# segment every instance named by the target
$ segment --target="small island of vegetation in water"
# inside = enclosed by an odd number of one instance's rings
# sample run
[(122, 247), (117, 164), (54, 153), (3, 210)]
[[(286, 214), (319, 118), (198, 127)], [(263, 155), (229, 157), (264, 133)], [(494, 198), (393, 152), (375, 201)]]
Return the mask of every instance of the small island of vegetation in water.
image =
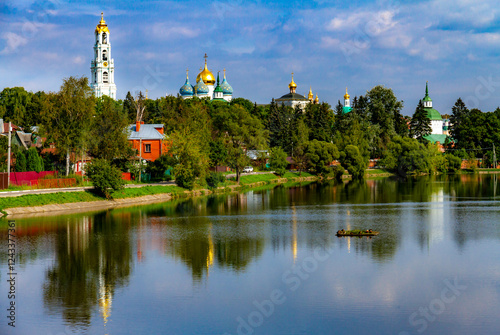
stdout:
[(373, 231), (372, 229), (364, 230), (349, 230), (345, 231), (344, 229), (337, 231), (336, 236), (340, 237), (343, 236), (375, 236), (379, 234), (379, 232), (377, 231)]

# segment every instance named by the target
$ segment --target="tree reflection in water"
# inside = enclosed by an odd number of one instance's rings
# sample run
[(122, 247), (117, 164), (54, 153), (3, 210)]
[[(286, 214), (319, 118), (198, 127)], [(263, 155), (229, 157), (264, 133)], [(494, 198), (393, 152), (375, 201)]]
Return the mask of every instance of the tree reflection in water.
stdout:
[(55, 265), (46, 272), (46, 281), (43, 287), (44, 297), (44, 304), (50, 313), (62, 312), (64, 319), (70, 324), (79, 328), (84, 328), (90, 326), (91, 315), (98, 302), (100, 304), (102, 316), (105, 322), (110, 312), (112, 297), (116, 288), (126, 285), (131, 271), (132, 258), (128, 230), (129, 224), (120, 217), (115, 217), (108, 211), (90, 216), (84, 216), (79, 218), (67, 219), (66, 230), (58, 231), (56, 243)]

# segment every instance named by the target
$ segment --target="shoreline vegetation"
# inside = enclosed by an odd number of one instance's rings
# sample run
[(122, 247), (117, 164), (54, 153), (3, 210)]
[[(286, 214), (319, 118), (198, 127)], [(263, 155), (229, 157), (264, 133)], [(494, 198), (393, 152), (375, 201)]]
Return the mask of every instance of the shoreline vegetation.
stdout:
[[(29, 216), (34, 214), (55, 215), (72, 212), (91, 211), (95, 209), (105, 209), (130, 206), (169, 201), (173, 199), (224, 193), (245, 192), (251, 189), (255, 190), (266, 189), (270, 186), (274, 187), (280, 185), (288, 186), (301, 185), (322, 180), (322, 177), (303, 172), (299, 177), (299, 172), (287, 172), (283, 177), (270, 173), (246, 175), (242, 175), (239, 184), (229, 180), (222, 186), (212, 190), (204, 188), (190, 190), (174, 185), (148, 185), (136, 188), (127, 188), (114, 192), (112, 199), (107, 199), (92, 190), (42, 194), (30, 194), (12, 198), (0, 198), (0, 216), (16, 217)], [(366, 179), (394, 177), (396, 174), (380, 169), (368, 169), (365, 175)], [(481, 169), (475, 172), (482, 174), (487, 173), (500, 173), (500, 169)], [(341, 179), (346, 180), (351, 179), (351, 175), (344, 174)], [(333, 179), (333, 176), (324, 179)]]

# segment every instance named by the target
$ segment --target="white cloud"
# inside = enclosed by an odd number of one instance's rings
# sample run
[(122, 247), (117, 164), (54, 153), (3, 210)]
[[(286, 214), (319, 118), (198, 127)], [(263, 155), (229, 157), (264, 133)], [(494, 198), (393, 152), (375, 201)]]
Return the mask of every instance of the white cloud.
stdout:
[(80, 65), (84, 63), (85, 62), (85, 58), (81, 56), (77, 56), (73, 58), (73, 63)]
[(184, 26), (173, 25), (169, 23), (159, 23), (152, 26), (151, 30), (156, 37), (160, 39), (186, 38), (192, 38), (197, 37), (200, 33), (200, 29), (194, 29)]
[(338, 48), (340, 46), (341, 42), (339, 39), (330, 37), (329, 36), (325, 36), (321, 38), (321, 47), (328, 49)]
[(2, 34), (2, 38), (6, 41), (6, 45), (2, 51), (0, 51), (0, 54), (7, 54), (15, 52), (18, 48), (27, 44), (28, 42), (27, 38), (23, 37), (22, 36), (12, 32), (5, 32), (7, 33)]

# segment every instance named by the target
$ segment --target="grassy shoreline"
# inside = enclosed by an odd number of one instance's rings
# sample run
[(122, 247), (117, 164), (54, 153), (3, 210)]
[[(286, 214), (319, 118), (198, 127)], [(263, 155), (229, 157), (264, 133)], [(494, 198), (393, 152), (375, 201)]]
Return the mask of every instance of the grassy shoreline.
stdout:
[[(116, 192), (113, 195), (113, 199), (109, 200), (111, 208), (114, 200), (137, 198), (154, 195), (169, 195), (173, 198), (205, 195), (216, 193), (246, 191), (253, 188), (257, 189), (265, 187), (280, 185), (293, 185), (301, 183), (308, 183), (320, 180), (319, 177), (306, 172), (302, 172), (299, 177), (299, 172), (288, 172), (282, 177), (270, 173), (262, 174), (242, 175), (240, 179), (240, 185), (233, 181), (228, 180), (225, 185), (215, 190), (201, 189), (189, 190), (173, 185), (164, 185), (146, 186), (138, 188), (126, 188)], [(26, 195), (9, 198), (0, 198), (0, 211), (5, 215), (7, 209), (20, 208), (30, 208), (48, 205), (61, 204), (69, 204), (100, 201), (106, 201), (106, 198), (98, 195), (89, 190), (84, 191)], [(368, 169), (365, 175), (367, 179), (373, 179), (393, 176), (396, 174), (380, 169)], [(499, 171), (493, 170), (479, 170), (482, 172), (489, 172), (494, 173)], [(350, 178), (350, 175), (344, 175), (344, 178)]]

